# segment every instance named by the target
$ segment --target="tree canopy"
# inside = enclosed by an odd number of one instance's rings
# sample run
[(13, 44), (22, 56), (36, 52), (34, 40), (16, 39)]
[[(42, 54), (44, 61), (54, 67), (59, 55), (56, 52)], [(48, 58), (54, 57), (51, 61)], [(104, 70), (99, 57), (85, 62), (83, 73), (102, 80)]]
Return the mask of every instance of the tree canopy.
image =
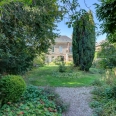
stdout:
[[(67, 0), (39, 0), (41, 1), (35, 0), (10, 0), (4, 1), (6, 0), (0, 0), (0, 67), (0, 73), (4, 73), (5, 72), (15, 74), (24, 72), (29, 69), (31, 68), (34, 57), (39, 53), (39, 54), (43, 52), (45, 53), (47, 52), (49, 47), (54, 43), (54, 39), (58, 36), (56, 23), (62, 20), (64, 15), (69, 17), (69, 23), (66, 23), (70, 26), (69, 27), (73, 24), (74, 16), (75, 16), (82, 12), (83, 11), (77, 12), (76, 8), (79, 6), (78, 1), (74, 0), (73, 1)], [(75, 15), (74, 14), (73, 16), (74, 12), (76, 12)]]
[(88, 71), (92, 64), (93, 58), (94, 58), (95, 46), (95, 27), (93, 17), (91, 11), (89, 13), (87, 12), (76, 20), (75, 23), (75, 25), (73, 31), (73, 39), (72, 43), (73, 49), (73, 59), (74, 65), (79, 67), (81, 71), (82, 70)]
[(1, 65), (0, 70), (1, 73), (5, 72), (10, 73), (21, 73), (22, 71), (26, 71), (32, 64), (33, 59), (37, 53), (46, 52), (51, 44), (54, 42), (54, 38), (58, 35), (54, 31), (56, 28), (56, 24), (55, 26), (54, 22), (61, 18), (62, 13), (58, 11), (58, 5), (57, 5), (55, 0), (50, 0), (52, 1), (47, 0), (44, 3), (44, 0), (39, 1), (34, 1), (30, 4), (29, 5), (24, 3), (19, 1), (14, 1), (2, 4), (1, 6), (0, 13), (1, 13), (0, 18), (0, 67)]
[(107, 37), (110, 42), (116, 42), (116, 0), (99, 0), (100, 2), (100, 4), (95, 4), (96, 6), (96, 10), (97, 16), (99, 21), (102, 21), (102, 24), (100, 25), (102, 29), (102, 32), (107, 34)]

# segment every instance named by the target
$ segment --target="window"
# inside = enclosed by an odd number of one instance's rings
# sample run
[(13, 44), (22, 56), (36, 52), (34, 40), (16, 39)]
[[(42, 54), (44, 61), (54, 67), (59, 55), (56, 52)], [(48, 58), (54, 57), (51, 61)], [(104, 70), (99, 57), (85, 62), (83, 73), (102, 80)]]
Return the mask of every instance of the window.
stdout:
[(52, 52), (54, 52), (54, 46), (52, 46)]
[(72, 53), (72, 46), (70, 46), (69, 49), (69, 53)]
[(63, 47), (59, 46), (59, 52), (62, 53), (62, 48)]

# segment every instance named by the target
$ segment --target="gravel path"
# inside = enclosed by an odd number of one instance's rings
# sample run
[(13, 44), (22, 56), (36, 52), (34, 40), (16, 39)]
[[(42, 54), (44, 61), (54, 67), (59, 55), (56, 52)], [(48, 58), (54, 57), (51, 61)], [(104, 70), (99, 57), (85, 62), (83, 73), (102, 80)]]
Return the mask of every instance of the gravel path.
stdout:
[(56, 91), (60, 96), (63, 100), (64, 101), (70, 104), (69, 110), (65, 113), (64, 112), (63, 116), (92, 116), (92, 109), (90, 109), (89, 104), (89, 103), (91, 99), (91, 95), (90, 93), (92, 89), (92, 87), (84, 87), (72, 88), (62, 87), (58, 87), (57, 86)]

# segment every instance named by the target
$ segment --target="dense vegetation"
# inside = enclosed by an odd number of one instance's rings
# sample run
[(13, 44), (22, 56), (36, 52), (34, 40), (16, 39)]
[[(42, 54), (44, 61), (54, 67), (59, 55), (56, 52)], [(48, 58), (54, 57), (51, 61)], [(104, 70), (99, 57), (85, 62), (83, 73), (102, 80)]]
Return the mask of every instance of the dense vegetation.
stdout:
[(112, 43), (106, 42), (101, 45), (101, 50), (98, 52), (97, 57), (100, 58), (99, 65), (100, 63), (101, 68), (105, 68), (104, 69), (108, 68), (113, 69), (111, 68), (116, 67), (116, 44), (114, 43), (110, 44)]
[(56, 25), (54, 23), (59, 17), (61, 13), (58, 12), (58, 7), (56, 3), (56, 1), (46, 1), (46, 3), (43, 2), (45, 1), (37, 2), (37, 1), (25, 5), (23, 2), (13, 1), (6, 4), (2, 5), (0, 10), (1, 14), (0, 21), (0, 66), (0, 73), (16, 74), (23, 73), (29, 69), (32, 65), (33, 60), (35, 57), (37, 53), (46, 52), (47, 52), (48, 48), (54, 41), (54, 38), (58, 35), (52, 31), (55, 30)]
[[(46, 3), (42, 0), (38, 2), (38, 0), (9, 0), (7, 2), (3, 0), (0, 0), (0, 63), (1, 67), (0, 68), (0, 72), (1, 74), (5, 73), (10, 74), (18, 74), (25, 73), (25, 71), (27, 71), (32, 68), (33, 60), (36, 56), (36, 55), (41, 53), (45, 53), (47, 52), (49, 47), (54, 43), (54, 39), (57, 35), (58, 37), (57, 28), (57, 23), (62, 20), (64, 15), (68, 14), (69, 21), (68, 25), (71, 26), (75, 16), (79, 14), (80, 12), (80, 15), (82, 11), (78, 11), (76, 10), (79, 5), (75, 0), (71, 2), (66, 0), (50, 0), (52, 1), (46, 0)], [(75, 15), (71, 13), (73, 12), (74, 13), (75, 11)]]
[[(109, 41), (102, 45), (102, 49), (98, 56), (102, 59), (100, 67), (106, 69), (106, 78), (102, 79), (102, 81), (97, 80), (103, 75), (104, 70), (91, 68), (89, 72), (83, 72), (88, 71), (92, 64), (95, 48), (95, 27), (92, 14), (91, 12), (88, 13), (84, 10), (76, 11), (79, 6), (77, 0), (45, 0), (47, 1), (42, 0), (38, 1), (39, 0), (0, 0), (0, 107), (0, 116), (13, 116), (22, 115), (27, 116), (36, 115), (45, 116), (43, 115), (52, 116), (61, 116), (61, 113), (67, 108), (61, 103), (63, 103), (54, 92), (50, 92), (50, 90), (41, 89), (33, 86), (26, 86), (25, 82), (21, 76), (11, 75), (6, 74), (21, 74), (27, 71), (32, 68), (33, 62), (40, 62), (44, 64), (45, 57), (42, 53), (46, 53), (49, 47), (54, 43), (54, 38), (59, 35), (56, 33), (57, 27), (56, 23), (62, 20), (64, 16), (68, 16), (69, 21), (66, 23), (69, 27), (74, 26), (73, 35), (73, 57), (75, 66), (79, 66), (80, 69), (84, 71), (79, 71), (77, 68), (72, 67), (66, 67), (63, 63), (59, 65), (59, 69), (56, 67), (45, 66), (47, 67), (38, 68), (33, 71), (26, 74), (29, 77), (27, 83), (31, 83), (37, 85), (64, 86), (72, 87), (83, 86), (89, 86), (93, 81), (93, 85), (98, 85), (102, 87), (97, 87), (93, 92), (94, 96), (94, 102), (90, 105), (95, 108), (95, 115), (102, 116), (116, 115), (116, 79), (115, 81), (116, 73), (116, 69), (114, 68), (116, 65), (116, 50), (115, 46), (116, 38), (116, 18), (116, 0), (99, 0), (101, 1), (100, 5), (96, 4), (97, 14), (98, 19), (104, 22), (101, 24), (102, 32), (107, 34), (107, 39), (114, 44), (110, 44)], [(38, 53), (39, 57), (35, 58)], [(1, 76), (1, 74), (5, 75), (7, 76)], [(111, 67), (111, 70), (107, 69)]]
[(26, 90), (25, 92), (18, 101), (14, 103), (15, 102), (9, 102), (3, 105), (1, 109), (0, 110), (0, 116), (15, 116), (19, 115), (28, 116), (36, 116), (34, 115), (43, 116), (62, 116), (61, 113), (65, 110), (67, 105), (63, 105), (62, 103), (63, 103), (59, 98), (56, 93), (55, 95), (53, 91), (54, 90), (49, 89), (45, 88), (47, 89), (42, 89), (35, 86), (29, 85)]
[(94, 111), (94, 115), (97, 116), (115, 116), (116, 114), (116, 78), (115, 80), (116, 76), (116, 73), (114, 73), (116, 70), (116, 69), (113, 69), (113, 72), (111, 69), (107, 69), (106, 74), (106, 76), (100, 80), (95, 82), (97, 83), (96, 84), (94, 83), (96, 85), (97, 85), (92, 92), (93, 96), (93, 100), (90, 105), (92, 105), (90, 106), (95, 109), (92, 110)]
[(21, 96), (24, 92), (26, 88), (26, 86), (25, 82), (21, 76), (9, 75), (5, 75), (7, 76), (3, 76), (1, 80), (0, 78), (0, 97), (1, 103), (2, 105), (8, 102), (14, 102), (18, 100), (18, 98), (19, 100)]
[(98, 4), (96, 4), (96, 8), (97, 18), (100, 20), (98, 21), (102, 21), (101, 25), (100, 26), (102, 30), (102, 33), (106, 33), (107, 35), (107, 39), (111, 42), (116, 42), (116, 0), (100, 0), (100, 3)]
[(72, 41), (73, 49), (73, 59), (74, 65), (79, 67), (81, 71), (82, 70), (88, 71), (92, 64), (93, 58), (94, 58), (95, 46), (95, 27), (92, 14), (91, 11), (88, 13), (86, 12), (85, 14), (80, 17), (75, 21), (75, 25), (73, 31), (73, 43)]

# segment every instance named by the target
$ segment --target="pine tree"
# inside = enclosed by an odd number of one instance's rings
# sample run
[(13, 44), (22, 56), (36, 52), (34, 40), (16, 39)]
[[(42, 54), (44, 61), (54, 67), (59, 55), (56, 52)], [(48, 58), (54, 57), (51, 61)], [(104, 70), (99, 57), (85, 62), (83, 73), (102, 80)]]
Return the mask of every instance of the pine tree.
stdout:
[(75, 25), (73, 31), (73, 40), (72, 44), (73, 48), (73, 61), (75, 66), (79, 66), (80, 70), (90, 71), (89, 70), (90, 66), (91, 67), (94, 56), (95, 48), (95, 28), (93, 18), (91, 11), (90, 10), (87, 14), (87, 12), (84, 14), (79, 18), (75, 21)]

